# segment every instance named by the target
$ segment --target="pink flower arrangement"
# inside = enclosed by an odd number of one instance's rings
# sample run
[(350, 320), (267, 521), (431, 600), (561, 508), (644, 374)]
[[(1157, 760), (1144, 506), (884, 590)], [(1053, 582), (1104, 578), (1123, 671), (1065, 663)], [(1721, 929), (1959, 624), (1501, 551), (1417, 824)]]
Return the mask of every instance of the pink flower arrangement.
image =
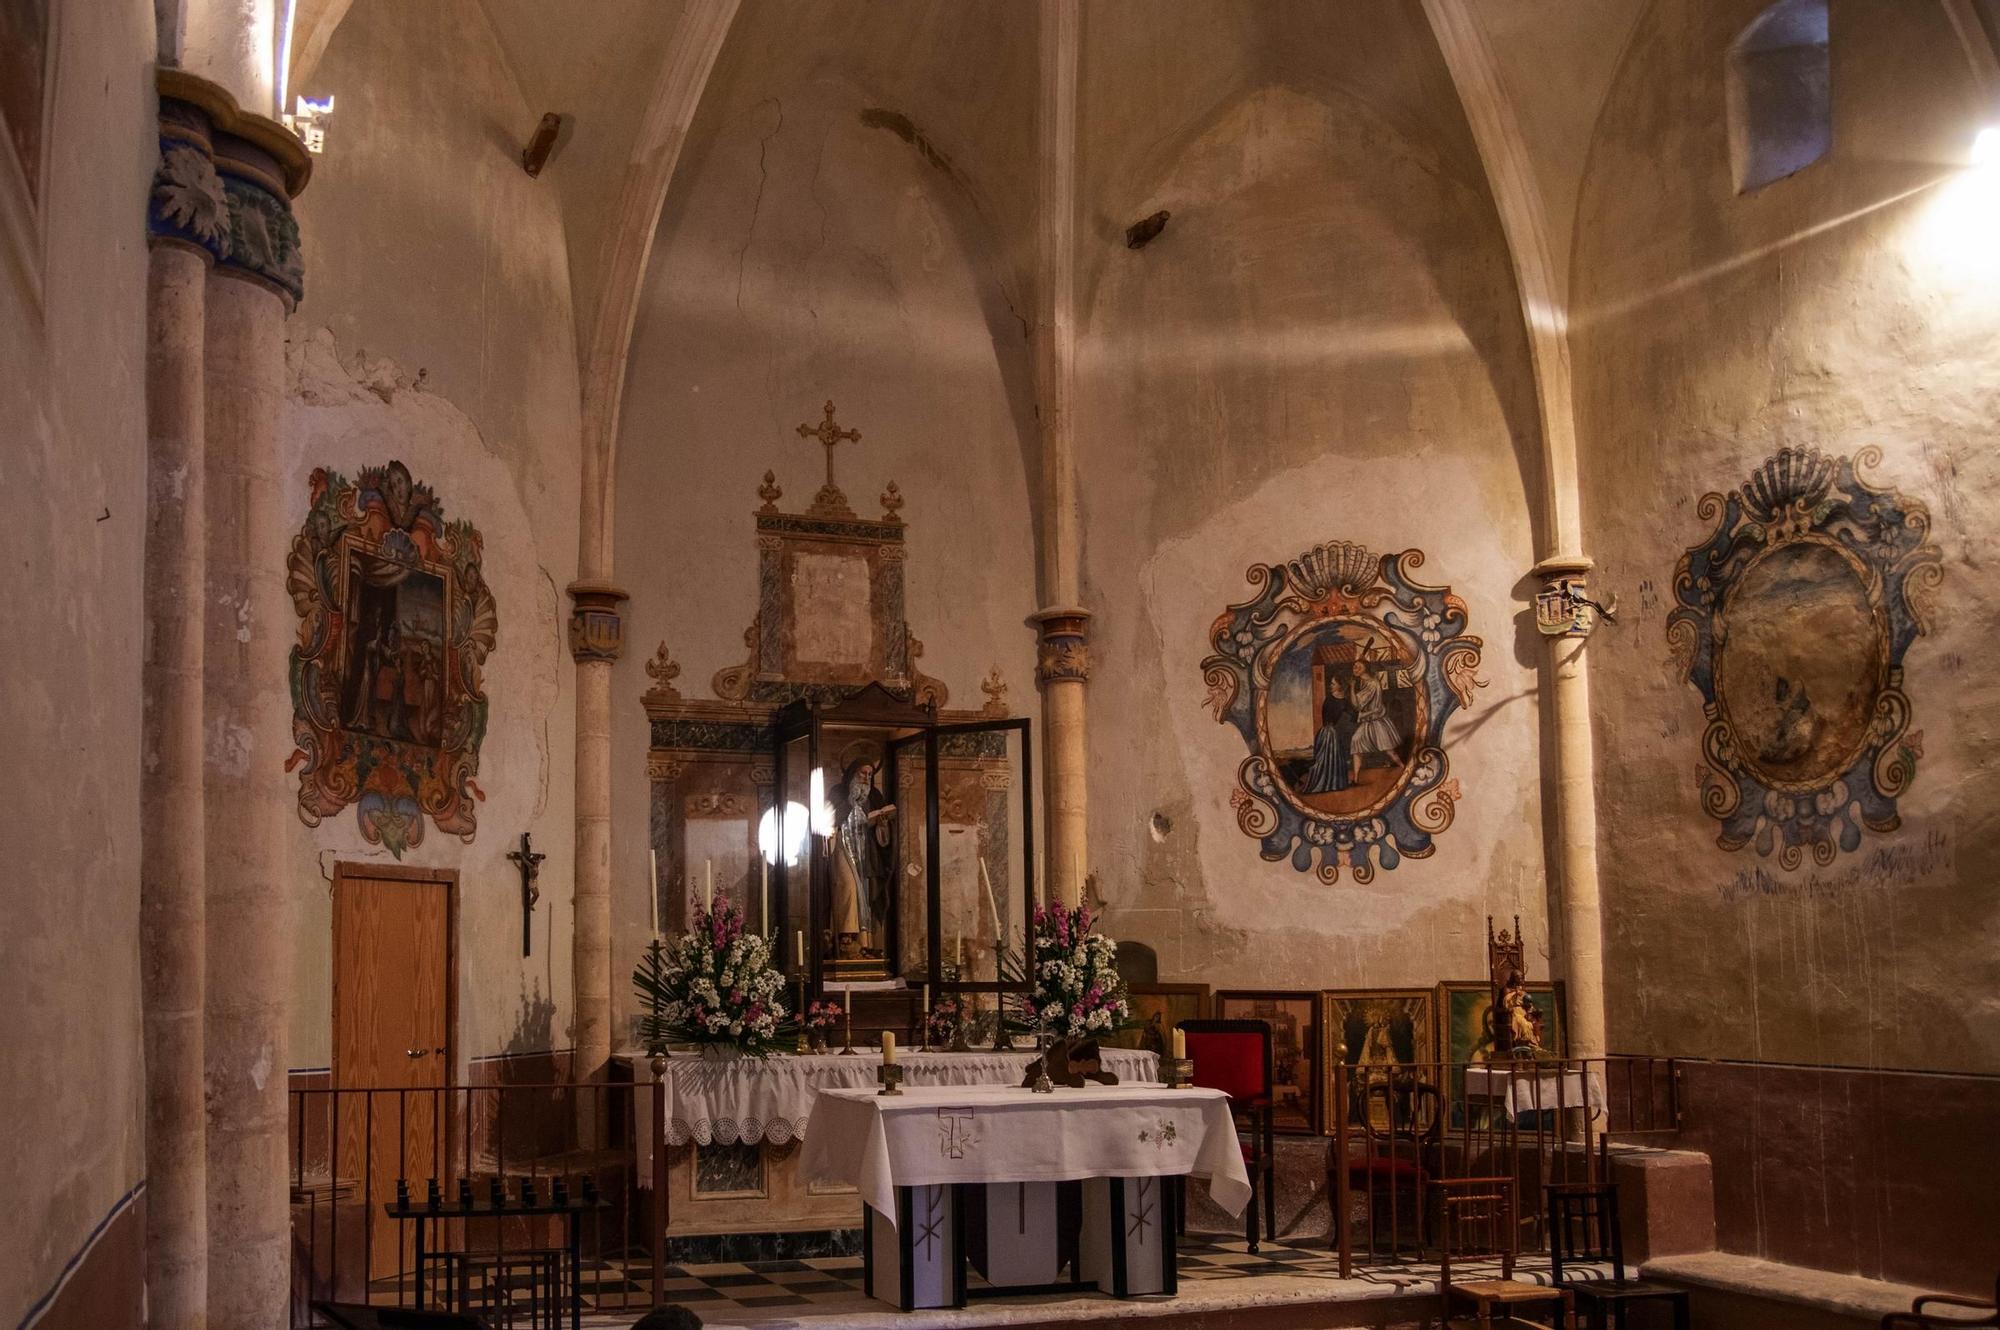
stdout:
[(844, 1014), (844, 1008), (839, 1002), (815, 1001), (806, 1006), (802, 1023), (805, 1029), (810, 1032), (823, 1033), (834, 1027)]
[(1088, 904), (1072, 909), (1052, 904), (1039, 907), (1033, 917), (1034, 969), (1029, 1015), (1032, 1026), (1058, 1037), (1075, 1038), (1108, 1034), (1125, 1024), (1131, 1015), (1124, 984), (1115, 967), (1116, 943), (1094, 929), (1094, 919)]

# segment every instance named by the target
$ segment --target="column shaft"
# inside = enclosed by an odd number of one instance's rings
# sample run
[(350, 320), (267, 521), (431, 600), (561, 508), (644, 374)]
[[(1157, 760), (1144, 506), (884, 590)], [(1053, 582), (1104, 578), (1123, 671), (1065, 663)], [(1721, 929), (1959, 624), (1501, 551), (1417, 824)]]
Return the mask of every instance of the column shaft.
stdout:
[(1554, 774), (1560, 854), (1558, 927), (1560, 972), (1567, 989), (1568, 1036), (1571, 1056), (1596, 1057), (1606, 1053), (1606, 1032), (1601, 910), (1596, 847), (1595, 786), (1586, 645), (1584, 638), (1552, 638), (1549, 671), (1556, 768)]
[(612, 1053), (610, 858), (611, 814), (611, 684), (614, 664), (622, 650), (622, 607), (627, 594), (603, 581), (579, 580), (568, 588), (573, 603), (567, 636), (576, 668), (576, 774), (573, 959), (576, 1079), (583, 1080), (604, 1076)]
[(285, 789), (279, 781), (289, 729), (284, 681), (289, 609), (283, 586), (285, 540), (277, 472), (277, 421), (283, 381), (283, 299), (273, 290), (221, 268), (209, 281), (206, 348), (208, 548), (206, 635), (206, 773), (207, 957), (208, 1224), (212, 1233), (227, 1236), (209, 1251), (210, 1323), (219, 1330), (269, 1330), (287, 1315), (290, 1219), (286, 1203), (286, 1053), (292, 941), (282, 852)]
[(211, 260), (200, 248), (161, 242), (150, 254), (147, 376), (149, 504), (145, 554), (146, 638), (142, 785), (141, 954), (146, 1047), (147, 1291), (150, 1324), (160, 1330), (197, 1330), (206, 1323), (206, 1176), (203, 1080), (205, 837), (203, 833), (204, 349), (205, 291)]

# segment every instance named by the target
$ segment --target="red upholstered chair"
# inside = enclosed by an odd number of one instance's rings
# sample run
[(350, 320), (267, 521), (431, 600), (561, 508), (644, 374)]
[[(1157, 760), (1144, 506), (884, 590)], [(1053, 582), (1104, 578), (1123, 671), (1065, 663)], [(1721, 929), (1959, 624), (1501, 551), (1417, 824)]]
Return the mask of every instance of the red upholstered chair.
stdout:
[(1250, 1252), (1260, 1249), (1259, 1204), (1261, 1196), (1264, 1230), (1275, 1238), (1273, 1087), (1272, 1033), (1268, 1023), (1260, 1020), (1190, 1019), (1177, 1024), (1185, 1034), (1187, 1055), (1193, 1064), (1193, 1084), (1221, 1090), (1229, 1096), (1240, 1133), (1248, 1132), (1241, 1148), (1252, 1187), (1252, 1196), (1246, 1210), (1246, 1239)]

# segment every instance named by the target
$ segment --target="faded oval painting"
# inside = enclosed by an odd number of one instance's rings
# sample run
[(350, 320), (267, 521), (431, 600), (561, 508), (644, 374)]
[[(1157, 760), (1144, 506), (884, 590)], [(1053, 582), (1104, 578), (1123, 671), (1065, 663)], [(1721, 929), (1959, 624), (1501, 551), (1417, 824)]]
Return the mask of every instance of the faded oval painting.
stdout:
[(1744, 761), (1776, 787), (1802, 788), (1818, 785), (1846, 770), (1860, 753), (1883, 681), (1888, 653), (1886, 629), (1872, 607), (1861, 572), (1841, 551), (1826, 542), (1807, 540), (1778, 546), (1745, 569), (1724, 606), (1716, 678), (1717, 699)]
[(1352, 819), (1385, 806), (1400, 786), (1414, 757), (1427, 717), (1421, 661), (1415, 650), (1377, 622), (1361, 617), (1322, 620), (1300, 632), (1279, 658), (1264, 698), (1263, 732), (1268, 745), (1267, 760), (1292, 802), (1321, 816)]

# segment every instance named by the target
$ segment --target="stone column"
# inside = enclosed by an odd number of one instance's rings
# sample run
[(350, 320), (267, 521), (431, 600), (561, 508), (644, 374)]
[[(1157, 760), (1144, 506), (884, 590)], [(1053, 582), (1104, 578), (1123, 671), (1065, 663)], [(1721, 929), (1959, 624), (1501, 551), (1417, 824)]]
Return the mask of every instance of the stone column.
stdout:
[(206, 1083), (209, 1252), (209, 1324), (219, 1330), (269, 1330), (287, 1318), (290, 1254), (287, 1196), (287, 1018), (293, 966), (290, 894), (307, 865), (287, 864), (282, 854), (286, 819), (295, 815), (282, 774), (291, 739), (286, 655), (296, 629), (285, 586), (288, 539), (278, 424), (284, 384), (284, 319), (302, 292), (303, 268), (290, 200), (304, 184), (309, 162), (297, 140), (270, 120), (240, 113), (217, 118), (213, 151), (228, 210), (228, 248), (207, 282), (205, 336), (207, 595), (204, 629), (207, 919)]
[(212, 161), (210, 118), (200, 104), (175, 98), (170, 85), (161, 87), (158, 165), (148, 211), (149, 267), (147, 348), (148, 504), (144, 574), (146, 622), (143, 674), (141, 921), (140, 937), (146, 1052), (146, 1285), (150, 1324), (161, 1330), (197, 1330), (206, 1323), (206, 1175), (203, 1079), (205, 840), (203, 818), (204, 364), (205, 293), (211, 267), (227, 245), (226, 204)]
[(611, 683), (613, 667), (622, 650), (622, 605), (628, 595), (605, 581), (580, 580), (567, 587), (573, 602), (568, 635), (576, 672), (576, 776), (573, 961), (576, 1079), (583, 1080), (604, 1076), (611, 1054), (610, 842), (611, 822)]
[(1085, 632), (1089, 614), (1079, 603), (1080, 559), (1073, 445), (1076, 87), (1081, 18), (1077, 0), (1040, 0), (1040, 47), (1038, 273), (1034, 341), (1041, 451), (1040, 551), (1046, 599), (1036, 618), (1041, 631), (1037, 676), (1042, 686), (1048, 798), (1048, 882), (1040, 887), (1051, 899), (1074, 905), (1080, 901), (1088, 868), (1086, 708), (1087, 650)]
[(1586, 642), (1596, 623), (1596, 611), (1575, 598), (1586, 594), (1584, 578), (1593, 564), (1584, 556), (1545, 559), (1532, 570), (1543, 583), (1536, 614), (1549, 650), (1546, 669), (1557, 827), (1556, 899), (1552, 903), (1553, 954), (1566, 985), (1569, 1052), (1575, 1057), (1598, 1057), (1607, 1052), (1601, 914), (1596, 847), (1595, 779)]
[(1048, 794), (1049, 882), (1042, 889), (1050, 899), (1074, 906), (1081, 902), (1087, 867), (1087, 793), (1086, 684), (1089, 668), (1085, 611), (1045, 611), (1037, 617), (1041, 632), (1036, 676), (1042, 688)]

